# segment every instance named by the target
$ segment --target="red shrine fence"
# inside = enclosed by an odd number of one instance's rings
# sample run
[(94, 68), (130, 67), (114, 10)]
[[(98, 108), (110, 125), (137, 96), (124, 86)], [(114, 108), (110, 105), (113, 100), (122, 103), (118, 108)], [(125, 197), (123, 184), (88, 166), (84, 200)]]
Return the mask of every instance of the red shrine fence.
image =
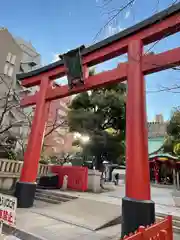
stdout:
[(163, 220), (145, 228), (146, 227), (140, 226), (139, 228), (134, 234), (127, 236), (124, 237), (123, 240), (173, 240), (173, 236), (172, 221), (172, 216), (169, 216)]
[(61, 188), (63, 184), (63, 180), (65, 175), (68, 176), (68, 182), (67, 187), (72, 190), (83, 191), (83, 192), (87, 190), (88, 188), (88, 168), (86, 167), (73, 166), (71, 167), (67, 166), (63, 166), (53, 165), (55, 166), (51, 166), (51, 172), (54, 173), (58, 174), (58, 187)]

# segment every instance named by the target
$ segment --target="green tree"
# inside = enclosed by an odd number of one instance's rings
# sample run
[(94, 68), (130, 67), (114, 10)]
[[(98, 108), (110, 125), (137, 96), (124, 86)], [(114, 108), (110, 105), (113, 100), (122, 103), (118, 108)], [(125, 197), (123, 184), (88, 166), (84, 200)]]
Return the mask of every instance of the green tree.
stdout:
[(176, 108), (178, 109), (175, 109), (172, 113), (172, 115), (168, 125), (167, 126), (167, 133), (168, 135), (173, 137), (175, 141), (176, 140), (180, 140), (180, 109)]
[(173, 151), (174, 141), (172, 136), (167, 136), (165, 140), (164, 141), (163, 147), (163, 151), (167, 153), (173, 154)]
[(179, 155), (178, 153), (180, 152), (178, 147), (180, 142), (180, 109), (178, 108), (176, 108), (172, 113), (171, 118), (167, 126), (167, 135), (168, 135), (166, 139), (165, 138), (164, 146), (164, 150), (165, 152), (174, 153), (177, 155)]
[(180, 143), (179, 142), (174, 144), (173, 152), (178, 156), (180, 156)]
[[(83, 154), (86, 155), (95, 156), (97, 161), (97, 168), (99, 168), (104, 158), (105, 159), (114, 162), (119, 162), (120, 157), (124, 155), (125, 124), (125, 99), (126, 85), (121, 83), (115, 84), (103, 88), (81, 93), (76, 96), (71, 103), (68, 118), (69, 123), (70, 131), (79, 133), (83, 135), (87, 135), (90, 137), (90, 141), (84, 143), (78, 140), (78, 144), (80, 144), (83, 150)], [(92, 71), (91, 74), (95, 74)]]

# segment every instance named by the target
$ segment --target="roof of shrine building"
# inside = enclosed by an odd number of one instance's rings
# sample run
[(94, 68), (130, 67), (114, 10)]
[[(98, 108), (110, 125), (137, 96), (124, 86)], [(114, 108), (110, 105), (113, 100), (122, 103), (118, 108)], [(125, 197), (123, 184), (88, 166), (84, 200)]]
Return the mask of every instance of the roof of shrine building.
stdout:
[[(134, 34), (135, 34), (148, 27), (159, 22), (160, 21), (164, 20), (172, 15), (177, 14), (180, 10), (180, 3), (177, 3), (166, 9), (141, 22), (118, 33), (99, 42), (88, 47), (83, 49), (81, 54), (84, 56), (89, 54), (102, 48), (106, 47), (115, 42), (123, 39)], [(64, 61), (60, 60), (30, 72), (21, 74), (17, 74), (17, 79), (22, 80), (29, 77), (35, 76), (41, 73), (46, 72), (55, 68), (59, 66), (64, 66)], [(93, 65), (93, 63), (90, 64)]]
[(160, 151), (162, 148), (164, 141), (164, 137), (157, 137), (153, 138), (148, 138), (148, 152), (149, 156), (151, 154), (153, 154)]

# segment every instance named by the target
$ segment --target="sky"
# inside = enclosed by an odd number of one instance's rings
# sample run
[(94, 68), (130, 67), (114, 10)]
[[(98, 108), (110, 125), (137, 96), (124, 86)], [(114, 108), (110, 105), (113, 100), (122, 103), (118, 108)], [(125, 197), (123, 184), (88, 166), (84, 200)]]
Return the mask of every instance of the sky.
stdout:
[[(1, 0), (1, 7), (0, 22), (2, 27), (6, 27), (15, 37), (20, 37), (31, 42), (36, 49), (41, 54), (42, 60), (42, 64), (45, 65), (53, 61), (57, 60), (57, 56), (69, 50), (83, 45), (88, 46), (96, 42), (108, 37), (149, 17), (153, 14), (166, 8), (172, 4), (173, 0), (135, 0), (134, 4), (122, 11), (111, 23), (104, 27), (115, 11), (131, 0), (42, 0), (33, 0), (29, 1), (19, 0), (16, 1), (12, 0), (7, 1)], [(170, 87), (174, 86), (180, 82), (180, 71), (169, 70), (147, 76), (146, 79), (147, 103), (147, 112), (149, 120), (153, 120), (156, 114), (162, 113), (165, 119), (169, 118), (173, 108), (180, 105), (179, 103), (180, 93), (174, 93), (165, 91), (157, 92), (164, 87)], [(158, 42), (151, 51), (157, 53), (180, 46), (180, 33)], [(119, 62), (125, 61), (126, 57), (123, 56), (96, 66), (98, 72), (116, 67)], [(145, 51), (150, 47), (147, 45)], [(96, 34), (100, 32), (96, 38)]]

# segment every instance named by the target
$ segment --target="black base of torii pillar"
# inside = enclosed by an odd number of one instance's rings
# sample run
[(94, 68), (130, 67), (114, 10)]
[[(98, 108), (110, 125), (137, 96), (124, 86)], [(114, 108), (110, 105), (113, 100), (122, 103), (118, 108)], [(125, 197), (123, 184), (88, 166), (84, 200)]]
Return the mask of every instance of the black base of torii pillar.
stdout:
[(20, 181), (16, 185), (15, 196), (18, 200), (17, 205), (20, 208), (28, 208), (33, 206), (35, 196), (36, 188), (36, 181), (38, 173), (38, 167), (43, 140), (45, 129), (46, 122), (48, 118), (50, 102), (46, 102), (45, 99), (46, 94), (49, 84), (49, 78), (42, 78), (41, 81), (40, 88), (36, 104), (36, 108), (31, 129), (31, 132), (29, 136), (27, 148), (24, 157), (24, 162), (21, 174)]
[(150, 186), (150, 179), (148, 155), (148, 138), (147, 125), (145, 93), (145, 85), (144, 78), (142, 70), (142, 65), (143, 45), (141, 40), (137, 39), (131, 41), (128, 46), (128, 72), (127, 77), (128, 87), (127, 94), (126, 117), (126, 196), (122, 200), (122, 237), (131, 233), (135, 232), (139, 226), (146, 226), (151, 224), (155, 222), (155, 205), (153, 201), (151, 201)]

